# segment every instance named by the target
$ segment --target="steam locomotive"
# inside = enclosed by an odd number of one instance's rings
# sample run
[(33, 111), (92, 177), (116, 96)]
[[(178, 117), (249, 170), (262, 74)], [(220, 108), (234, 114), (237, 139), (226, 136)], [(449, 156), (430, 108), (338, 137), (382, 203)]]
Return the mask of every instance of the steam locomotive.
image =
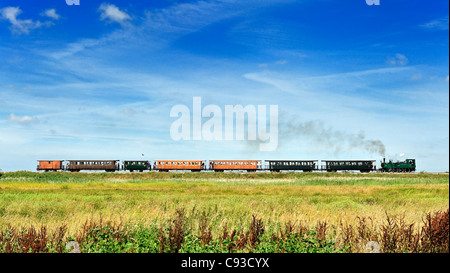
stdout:
[(389, 161), (387, 164), (385, 158), (383, 158), (383, 162), (381, 164), (381, 171), (384, 172), (415, 172), (416, 168), (416, 166), (415, 159), (407, 159), (404, 161), (399, 161), (395, 162)]
[(373, 171), (390, 172), (414, 172), (416, 169), (415, 159), (406, 159), (405, 161), (389, 162), (383, 159), (380, 170), (376, 168), (375, 160), (320, 160), (280, 160), (177, 160), (154, 160), (153, 162), (146, 160), (44, 160), (38, 160), (39, 163), (37, 167), (37, 171), (68, 171), (72, 172), (89, 171), (104, 171), (108, 172), (125, 171), (133, 172), (154, 171), (164, 172), (175, 171), (189, 171), (193, 172), (210, 171), (218, 172), (231, 171), (245, 171), (249, 172), (264, 171), (278, 172), (285, 171), (301, 171), (305, 172), (320, 171), (332, 172), (343, 171), (359, 171), (363, 173), (368, 173)]

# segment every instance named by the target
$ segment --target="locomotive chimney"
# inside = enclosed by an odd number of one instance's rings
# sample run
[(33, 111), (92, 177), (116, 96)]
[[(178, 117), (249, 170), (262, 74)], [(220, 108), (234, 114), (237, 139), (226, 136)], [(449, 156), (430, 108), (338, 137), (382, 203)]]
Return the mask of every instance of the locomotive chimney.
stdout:
[(383, 158), (383, 163), (385, 163), (385, 158)]

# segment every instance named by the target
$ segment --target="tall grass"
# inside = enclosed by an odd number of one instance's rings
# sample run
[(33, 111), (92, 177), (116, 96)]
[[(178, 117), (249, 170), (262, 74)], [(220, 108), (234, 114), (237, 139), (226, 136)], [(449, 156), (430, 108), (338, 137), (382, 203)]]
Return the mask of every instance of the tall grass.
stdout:
[[(277, 239), (286, 236), (285, 224), (297, 228), (308, 227), (308, 230), (336, 238), (344, 238), (342, 224), (357, 228), (363, 218), (369, 231), (380, 230), (387, 212), (393, 220), (402, 217), (405, 223), (415, 223), (414, 228), (419, 229), (426, 225), (422, 221), (429, 211), (446, 210), (449, 200), (449, 174), (380, 174), (326, 173), (204, 173), (198, 174), (192, 173), (50, 173), (16, 172), (6, 173), (0, 178), (0, 230), (7, 230), (9, 226), (17, 230), (29, 228), (31, 224), (36, 227), (45, 226), (48, 233), (52, 234), (65, 224), (68, 233), (73, 235), (84, 228), (86, 218), (96, 222), (124, 223), (146, 230), (150, 227), (152, 231), (141, 233), (132, 229), (138, 238), (156, 238), (151, 251), (157, 251), (160, 247), (159, 239), (172, 238), (171, 234), (176, 232), (168, 221), (182, 208), (186, 226), (184, 238), (202, 237), (204, 241), (198, 242), (202, 251), (227, 232), (228, 245), (241, 244), (246, 236), (247, 226), (255, 219), (255, 228), (260, 218), (264, 224), (261, 245), (275, 234)], [(361, 242), (352, 244), (357, 251), (364, 248)], [(232, 248), (238, 252), (243, 249)]]
[(359, 222), (356, 227), (346, 224), (342, 224), (337, 232), (330, 230), (327, 221), (319, 221), (316, 226), (297, 225), (290, 222), (285, 223), (283, 229), (268, 232), (263, 219), (253, 215), (251, 221), (244, 228), (229, 230), (228, 225), (224, 226), (218, 236), (212, 236), (211, 228), (208, 224), (208, 216), (205, 212), (201, 212), (200, 223), (196, 233), (193, 228), (194, 222), (186, 216), (184, 208), (178, 210), (165, 224), (159, 225), (139, 226), (100, 220), (87, 219), (81, 229), (77, 231), (75, 235), (66, 235), (66, 226), (60, 226), (54, 234), (49, 234), (46, 227), (19, 229), (10, 227), (0, 232), (0, 252), (19, 253), (68, 252), (65, 246), (67, 242), (75, 240), (80, 246), (81, 252), (118, 253), (122, 252), (181, 253), (224, 253), (245, 252), (275, 253), (336, 252), (368, 252), (367, 243), (379, 244), (381, 252), (390, 253), (394, 252), (421, 253), (449, 253), (449, 210), (432, 212), (427, 213), (421, 229), (417, 228), (417, 223), (406, 223), (403, 218), (393, 217), (387, 214), (384, 223), (378, 228), (369, 223), (367, 218), (358, 218)]

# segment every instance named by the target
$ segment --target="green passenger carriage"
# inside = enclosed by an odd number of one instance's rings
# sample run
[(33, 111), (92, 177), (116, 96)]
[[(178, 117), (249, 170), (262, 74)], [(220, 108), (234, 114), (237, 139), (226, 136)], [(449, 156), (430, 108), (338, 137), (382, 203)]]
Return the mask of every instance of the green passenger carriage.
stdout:
[(313, 172), (311, 171), (317, 170), (317, 164), (318, 160), (267, 160), (265, 161), (268, 165), (269, 170), (274, 172), (287, 171), (294, 171)]
[(149, 161), (123, 161), (123, 170), (127, 170), (131, 172), (136, 171), (142, 172), (145, 170), (151, 170), (151, 165)]
[(358, 170), (363, 173), (364, 172), (368, 172), (376, 170), (375, 165), (375, 160), (322, 160), (325, 164), (326, 165), (321, 168), (324, 169), (328, 172), (347, 171), (358, 171)]

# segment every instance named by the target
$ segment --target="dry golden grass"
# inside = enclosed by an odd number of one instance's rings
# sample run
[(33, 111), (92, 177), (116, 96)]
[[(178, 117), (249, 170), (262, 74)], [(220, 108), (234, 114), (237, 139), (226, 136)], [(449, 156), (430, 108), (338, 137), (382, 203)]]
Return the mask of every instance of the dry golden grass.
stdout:
[(448, 175), (398, 174), (283, 174), (278, 176), (273, 174), (228, 174), (160, 174), (146, 173), (140, 174), (43, 174), (5, 175), (0, 181), (0, 230), (5, 228), (8, 224), (19, 227), (47, 225), (49, 231), (66, 223), (69, 235), (80, 229), (86, 219), (102, 219), (131, 224), (161, 223), (172, 217), (178, 208), (184, 208), (195, 230), (203, 212), (207, 214), (212, 230), (223, 230), (224, 226), (239, 228), (251, 221), (252, 214), (264, 220), (267, 230), (278, 230), (286, 222), (302, 223), (309, 226), (316, 226), (319, 221), (326, 221), (330, 226), (331, 232), (339, 232), (337, 227), (342, 223), (356, 224), (357, 217), (370, 217), (376, 225), (381, 225), (386, 218), (386, 214), (403, 216), (407, 222), (420, 223), (427, 212), (448, 209), (449, 195)]

